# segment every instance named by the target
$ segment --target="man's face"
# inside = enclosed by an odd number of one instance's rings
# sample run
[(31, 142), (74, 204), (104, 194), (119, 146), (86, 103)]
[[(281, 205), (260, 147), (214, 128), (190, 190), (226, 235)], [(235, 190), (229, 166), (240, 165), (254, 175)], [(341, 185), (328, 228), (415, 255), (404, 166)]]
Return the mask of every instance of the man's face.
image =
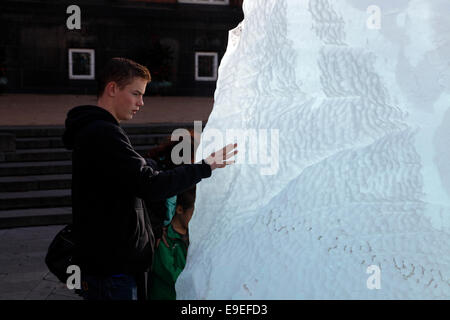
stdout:
[(113, 111), (116, 117), (119, 121), (124, 120), (131, 120), (138, 110), (144, 105), (143, 100), (143, 96), (145, 92), (147, 81), (141, 78), (135, 78), (130, 84), (126, 85), (123, 89), (117, 88), (114, 100)]

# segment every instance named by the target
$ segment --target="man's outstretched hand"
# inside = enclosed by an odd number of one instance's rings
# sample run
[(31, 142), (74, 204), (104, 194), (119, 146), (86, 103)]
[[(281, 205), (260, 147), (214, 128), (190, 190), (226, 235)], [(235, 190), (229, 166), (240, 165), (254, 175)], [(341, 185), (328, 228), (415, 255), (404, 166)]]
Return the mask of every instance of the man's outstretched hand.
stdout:
[(213, 170), (217, 168), (222, 168), (228, 165), (235, 163), (235, 161), (234, 160), (226, 161), (227, 160), (238, 153), (238, 150), (235, 150), (237, 146), (237, 143), (233, 144), (229, 144), (220, 150), (212, 153), (209, 157), (205, 159), (205, 162), (211, 166), (211, 170)]

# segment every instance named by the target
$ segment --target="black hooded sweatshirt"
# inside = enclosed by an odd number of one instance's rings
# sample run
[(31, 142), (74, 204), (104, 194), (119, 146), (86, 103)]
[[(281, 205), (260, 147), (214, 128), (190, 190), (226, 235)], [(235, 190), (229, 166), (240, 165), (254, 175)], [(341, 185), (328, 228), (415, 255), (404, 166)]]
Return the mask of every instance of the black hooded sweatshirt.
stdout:
[(133, 148), (128, 137), (112, 114), (99, 106), (78, 106), (69, 111), (65, 123), (66, 129), (63, 135), (63, 142), (67, 149), (72, 150), (72, 200), (73, 226), (77, 247), (75, 254), (75, 260), (85, 274), (107, 275), (148, 271), (151, 266), (154, 244), (154, 238), (149, 217), (143, 201), (154, 201), (166, 199), (186, 190), (211, 174), (211, 167), (203, 161), (199, 164), (184, 165), (168, 171), (159, 171), (148, 163)]

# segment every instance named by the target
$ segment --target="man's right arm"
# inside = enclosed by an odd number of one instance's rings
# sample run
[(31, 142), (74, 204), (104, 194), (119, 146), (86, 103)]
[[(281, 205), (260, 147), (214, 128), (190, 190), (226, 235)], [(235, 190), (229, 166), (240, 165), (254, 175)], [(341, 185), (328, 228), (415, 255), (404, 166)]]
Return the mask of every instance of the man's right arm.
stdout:
[(152, 201), (165, 199), (178, 194), (192, 187), (203, 179), (211, 176), (211, 166), (204, 162), (197, 164), (191, 164), (183, 165), (167, 171), (157, 171), (152, 168), (145, 165), (141, 168), (141, 172), (137, 188), (138, 196), (144, 199)]
[(226, 161), (237, 153), (237, 149), (236, 151), (237, 144), (230, 144), (213, 153), (200, 163), (183, 165), (171, 170), (159, 172), (151, 177), (152, 183), (146, 189), (144, 186), (143, 190), (148, 190), (154, 196), (163, 199), (171, 197), (190, 188), (199, 182), (204, 178), (210, 177), (213, 169), (222, 168), (235, 162), (233, 161)]
[(145, 159), (136, 152), (130, 144), (128, 138), (118, 127), (111, 125), (105, 125), (97, 128), (95, 137), (96, 143), (96, 159), (93, 160), (100, 170), (113, 179), (116, 184), (128, 191), (143, 199), (151, 201), (162, 200), (171, 197), (192, 187), (203, 179), (211, 176), (211, 166), (203, 161), (199, 164), (195, 164), (183, 165), (171, 170), (165, 171), (159, 171), (147, 165)]

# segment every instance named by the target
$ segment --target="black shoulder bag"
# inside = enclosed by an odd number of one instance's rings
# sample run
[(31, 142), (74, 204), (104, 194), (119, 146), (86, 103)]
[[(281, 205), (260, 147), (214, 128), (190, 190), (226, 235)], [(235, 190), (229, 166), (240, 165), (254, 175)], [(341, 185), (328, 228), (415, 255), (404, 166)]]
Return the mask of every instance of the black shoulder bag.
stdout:
[(67, 272), (67, 268), (74, 263), (74, 250), (75, 246), (74, 235), (72, 230), (72, 226), (73, 225), (69, 224), (60, 231), (58, 233), (55, 237), (51, 243), (49, 247), (45, 258), (45, 262), (48, 268), (61, 282), (66, 283), (69, 276)]

